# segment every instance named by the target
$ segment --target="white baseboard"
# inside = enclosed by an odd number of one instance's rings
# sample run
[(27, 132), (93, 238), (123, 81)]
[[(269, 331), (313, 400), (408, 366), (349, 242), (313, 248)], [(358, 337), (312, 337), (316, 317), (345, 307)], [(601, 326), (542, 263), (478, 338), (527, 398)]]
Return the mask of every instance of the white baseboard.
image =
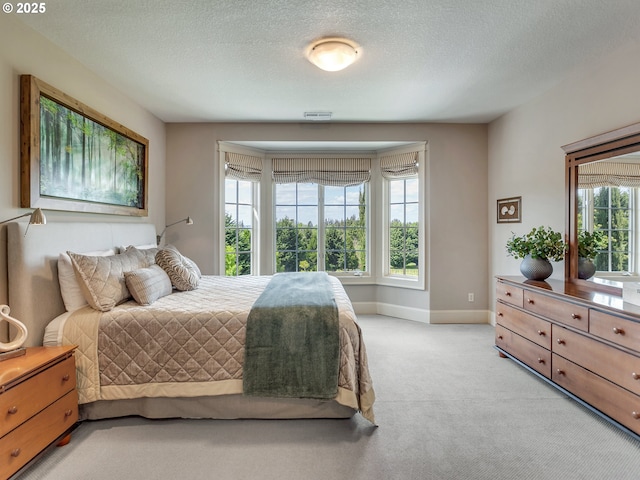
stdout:
[(491, 316), (489, 311), (485, 310), (449, 310), (445, 311), (431, 311), (431, 324), (485, 324), (490, 323)]
[(480, 324), (491, 323), (492, 317), (491, 312), (484, 310), (462, 310), (432, 311), (411, 307), (400, 306), (391, 304), (376, 302), (354, 302), (353, 305), (356, 314), (364, 315), (371, 314), (377, 314), (391, 316), (424, 323), (441, 324)]

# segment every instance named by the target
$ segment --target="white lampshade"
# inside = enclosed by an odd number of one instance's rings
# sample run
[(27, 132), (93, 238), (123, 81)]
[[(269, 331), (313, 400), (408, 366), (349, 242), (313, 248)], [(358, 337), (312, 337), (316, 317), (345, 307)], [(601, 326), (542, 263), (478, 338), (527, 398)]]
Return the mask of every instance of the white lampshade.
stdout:
[(359, 47), (349, 40), (338, 38), (320, 40), (311, 44), (307, 50), (307, 57), (313, 64), (326, 71), (339, 71), (349, 66), (357, 59), (360, 52)]

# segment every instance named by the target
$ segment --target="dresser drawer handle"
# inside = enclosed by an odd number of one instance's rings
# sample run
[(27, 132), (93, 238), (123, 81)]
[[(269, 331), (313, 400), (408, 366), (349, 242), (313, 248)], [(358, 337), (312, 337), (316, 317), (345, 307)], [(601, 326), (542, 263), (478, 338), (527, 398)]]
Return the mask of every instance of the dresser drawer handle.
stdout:
[(17, 406), (13, 406), (8, 409), (8, 414), (15, 414), (19, 411), (18, 410)]
[(556, 370), (556, 371), (558, 375), (565, 375), (565, 372), (563, 370), (559, 369)]
[(69, 381), (70, 377), (69, 374), (65, 374), (62, 378), (62, 381), (65, 382)]
[(545, 360), (543, 358), (539, 358), (537, 359), (539, 364), (545, 364)]
[(617, 335), (624, 335), (624, 333), (625, 333), (623, 329), (616, 327), (613, 328), (613, 333)]
[(636, 419), (640, 419), (640, 412), (634, 411), (632, 413), (633, 418)]
[(503, 336), (501, 335), (499, 335), (498, 338), (499, 340), (503, 340)]
[(544, 336), (547, 334), (544, 331), (540, 330), (537, 331), (537, 332), (539, 336)]
[(532, 304), (534, 304), (534, 300), (530, 298), (528, 298), (527, 301), (527, 303)]
[(499, 317), (503, 317), (503, 313), (502, 312), (498, 312), (497, 316)]
[(566, 344), (565, 340), (559, 338), (558, 340), (557, 338), (557, 343), (558, 345), (562, 345)]
[(507, 291), (506, 292), (505, 290), (504, 295), (508, 297), (511, 296), (511, 292)]
[(65, 417), (70, 417), (72, 415), (73, 411), (74, 410), (69, 409), (64, 412)]
[(572, 313), (571, 316), (572, 319), (580, 320), (581, 319), (581, 315), (574, 313)]
[(640, 375), (638, 373), (634, 372), (632, 373), (632, 377), (634, 380), (638, 380), (640, 379)]
[(21, 452), (21, 449), (19, 448), (15, 448), (17, 449), (12, 450), (10, 454), (12, 458), (13, 456), (14, 458), (19, 456)]

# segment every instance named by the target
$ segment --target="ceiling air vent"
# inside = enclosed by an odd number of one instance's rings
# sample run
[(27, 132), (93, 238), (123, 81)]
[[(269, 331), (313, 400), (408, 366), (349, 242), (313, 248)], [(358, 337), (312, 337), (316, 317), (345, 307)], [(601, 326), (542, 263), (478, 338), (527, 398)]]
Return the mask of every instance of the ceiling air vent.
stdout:
[(304, 116), (305, 120), (320, 121), (326, 121), (331, 120), (332, 113), (330, 112), (304, 112)]

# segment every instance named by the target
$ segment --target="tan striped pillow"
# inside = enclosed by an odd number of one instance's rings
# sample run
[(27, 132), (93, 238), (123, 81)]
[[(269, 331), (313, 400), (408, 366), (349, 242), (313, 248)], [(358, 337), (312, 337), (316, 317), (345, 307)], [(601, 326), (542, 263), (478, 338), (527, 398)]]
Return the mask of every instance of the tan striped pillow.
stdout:
[(153, 265), (149, 267), (124, 273), (127, 287), (136, 302), (142, 305), (150, 305), (158, 299), (172, 293), (172, 284), (170, 279), (166, 272), (158, 265)]
[(183, 256), (173, 245), (167, 245), (157, 253), (155, 259), (157, 264), (166, 272), (175, 288), (182, 291), (193, 290), (198, 286), (201, 275), (200, 271), (193, 261)]

